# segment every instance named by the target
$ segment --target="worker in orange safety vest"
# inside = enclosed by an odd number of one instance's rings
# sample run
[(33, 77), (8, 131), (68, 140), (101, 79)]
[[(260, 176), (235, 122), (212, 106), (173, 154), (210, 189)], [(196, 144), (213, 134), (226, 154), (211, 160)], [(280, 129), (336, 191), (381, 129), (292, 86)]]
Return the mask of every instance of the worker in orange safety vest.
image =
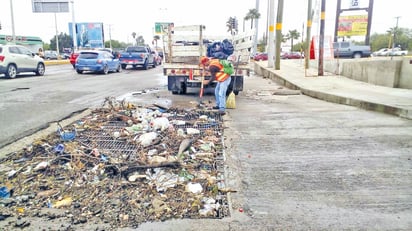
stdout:
[(231, 75), (224, 72), (224, 67), (221, 63), (219, 59), (210, 59), (207, 57), (202, 57), (200, 61), (200, 64), (205, 66), (209, 70), (211, 74), (211, 78), (209, 80), (205, 80), (203, 84), (207, 85), (216, 80), (217, 84), (215, 88), (215, 94), (216, 106), (213, 107), (213, 109), (218, 109), (221, 115), (225, 115), (226, 107), (226, 95), (227, 89), (230, 84), (231, 80)]

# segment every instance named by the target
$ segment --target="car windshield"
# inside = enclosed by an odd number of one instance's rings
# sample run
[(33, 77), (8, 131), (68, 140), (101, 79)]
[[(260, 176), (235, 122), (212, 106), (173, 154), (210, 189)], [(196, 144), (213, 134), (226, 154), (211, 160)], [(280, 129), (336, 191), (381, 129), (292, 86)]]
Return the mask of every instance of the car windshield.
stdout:
[(96, 53), (88, 52), (84, 52), (86, 53), (81, 53), (78, 58), (83, 59), (96, 59), (98, 58), (98, 54)]

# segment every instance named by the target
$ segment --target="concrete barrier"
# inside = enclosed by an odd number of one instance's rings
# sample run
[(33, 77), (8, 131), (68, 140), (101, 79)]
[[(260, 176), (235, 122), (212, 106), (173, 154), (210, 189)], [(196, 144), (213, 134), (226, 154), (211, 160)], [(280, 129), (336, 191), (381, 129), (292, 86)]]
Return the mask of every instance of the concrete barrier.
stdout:
[[(365, 82), (376, 85), (395, 88), (412, 89), (412, 64), (410, 64), (411, 57), (380, 57), (376, 58), (354, 59), (342, 59), (324, 60), (324, 70), (328, 72), (344, 76), (359, 81)], [(316, 60), (311, 60), (310, 67), (317, 67), (318, 61)]]

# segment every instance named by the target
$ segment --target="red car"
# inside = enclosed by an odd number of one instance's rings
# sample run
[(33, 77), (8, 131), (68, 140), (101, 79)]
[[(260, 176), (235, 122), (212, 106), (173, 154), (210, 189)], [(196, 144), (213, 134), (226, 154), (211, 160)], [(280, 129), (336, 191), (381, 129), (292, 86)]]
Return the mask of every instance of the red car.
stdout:
[(70, 62), (72, 65), (74, 69), (75, 67), (76, 60), (79, 55), (79, 52), (77, 52), (73, 51), (71, 54), (69, 60), (70, 58)]
[(283, 59), (302, 59), (303, 57), (303, 55), (299, 52), (286, 52), (282, 54), (281, 57)]
[(267, 53), (257, 53), (253, 58), (255, 61), (268, 60), (268, 56)]

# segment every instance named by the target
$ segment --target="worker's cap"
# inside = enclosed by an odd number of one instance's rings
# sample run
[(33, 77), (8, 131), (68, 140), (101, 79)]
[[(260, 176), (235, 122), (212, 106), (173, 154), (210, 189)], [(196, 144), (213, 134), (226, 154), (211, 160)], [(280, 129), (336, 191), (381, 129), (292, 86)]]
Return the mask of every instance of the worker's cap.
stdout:
[(203, 65), (207, 63), (209, 60), (209, 58), (204, 56), (202, 58), (201, 56), (200, 63), (200, 64), (204, 64)]

